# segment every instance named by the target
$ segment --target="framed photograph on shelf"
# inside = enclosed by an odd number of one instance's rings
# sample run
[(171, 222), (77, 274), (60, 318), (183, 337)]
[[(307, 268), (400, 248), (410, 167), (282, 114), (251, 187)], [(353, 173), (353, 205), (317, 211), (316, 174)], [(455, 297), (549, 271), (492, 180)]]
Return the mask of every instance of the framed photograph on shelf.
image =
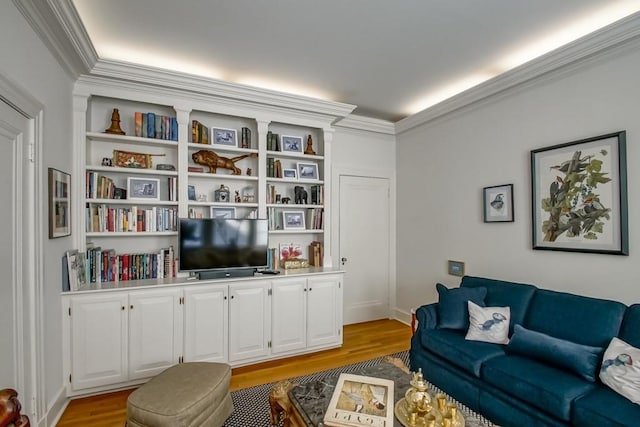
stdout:
[(297, 170), (295, 169), (290, 169), (287, 168), (283, 169), (283, 179), (290, 180), (297, 180)]
[(196, 201), (196, 195), (195, 186), (193, 185), (188, 185), (188, 200), (191, 201)]
[(49, 239), (67, 236), (71, 234), (70, 214), (71, 202), (70, 184), (71, 178), (70, 174), (65, 173), (53, 168), (48, 168), (48, 194), (49, 216)]
[(293, 260), (301, 258), (303, 254), (302, 245), (299, 243), (279, 243), (280, 260), (284, 261), (289, 260)]
[(232, 219), (236, 218), (236, 211), (235, 207), (216, 207), (212, 206), (210, 209), (210, 217), (217, 219)]
[(303, 153), (303, 142), (302, 137), (282, 135), (281, 138), (281, 151), (286, 152), (290, 152)]
[(626, 131), (612, 133), (543, 148), (531, 151), (532, 197), (532, 249), (628, 255), (628, 222), (626, 148)]
[(465, 266), (464, 262), (460, 261), (448, 260), (447, 262), (448, 270), (448, 274), (450, 275), (463, 277), (465, 273)]
[(309, 162), (297, 162), (296, 165), (297, 167), (298, 179), (319, 180), (318, 167), (317, 163)]
[(305, 219), (305, 212), (301, 210), (296, 211), (282, 211), (283, 219), (283, 230), (306, 230)]
[(221, 128), (217, 128), (213, 127), (211, 130), (212, 137), (212, 141), (214, 145), (223, 145), (233, 147), (237, 147), (237, 131), (234, 129)]
[(127, 177), (127, 198), (130, 200), (160, 200), (159, 187), (160, 182), (159, 179), (150, 178)]
[(484, 223), (495, 222), (514, 222), (513, 199), (513, 184), (502, 185), (483, 188), (483, 197), (484, 219)]

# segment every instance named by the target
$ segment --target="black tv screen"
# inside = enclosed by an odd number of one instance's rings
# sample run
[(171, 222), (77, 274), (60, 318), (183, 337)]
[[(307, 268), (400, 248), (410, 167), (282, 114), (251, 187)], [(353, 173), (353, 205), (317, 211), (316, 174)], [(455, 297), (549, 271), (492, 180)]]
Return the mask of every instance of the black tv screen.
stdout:
[(268, 224), (266, 219), (181, 218), (179, 222), (179, 270), (184, 271), (202, 271), (218, 269), (251, 268), (267, 267), (268, 237)]

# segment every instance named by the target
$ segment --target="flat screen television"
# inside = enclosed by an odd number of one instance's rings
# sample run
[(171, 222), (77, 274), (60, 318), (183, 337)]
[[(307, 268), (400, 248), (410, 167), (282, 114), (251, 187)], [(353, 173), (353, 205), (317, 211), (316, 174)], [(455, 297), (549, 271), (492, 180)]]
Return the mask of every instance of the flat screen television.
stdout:
[(252, 272), (259, 268), (265, 268), (267, 264), (268, 242), (268, 219), (230, 219), (208, 218), (180, 218), (179, 223), (179, 267), (180, 271), (197, 272), (205, 272), (210, 271), (215, 274), (209, 277), (223, 277), (233, 275), (233, 273), (217, 275), (214, 272), (241, 270)]

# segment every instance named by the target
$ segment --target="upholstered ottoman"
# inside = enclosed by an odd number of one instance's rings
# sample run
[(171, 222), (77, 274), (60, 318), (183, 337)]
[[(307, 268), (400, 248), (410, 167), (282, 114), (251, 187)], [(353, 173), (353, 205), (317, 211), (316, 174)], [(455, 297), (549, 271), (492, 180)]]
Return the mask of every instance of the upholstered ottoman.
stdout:
[(230, 365), (219, 363), (194, 362), (179, 364), (167, 369), (136, 390), (128, 397), (127, 406), (127, 427), (193, 427), (197, 426), (216, 427), (221, 427), (234, 409), (229, 391), (231, 372)]

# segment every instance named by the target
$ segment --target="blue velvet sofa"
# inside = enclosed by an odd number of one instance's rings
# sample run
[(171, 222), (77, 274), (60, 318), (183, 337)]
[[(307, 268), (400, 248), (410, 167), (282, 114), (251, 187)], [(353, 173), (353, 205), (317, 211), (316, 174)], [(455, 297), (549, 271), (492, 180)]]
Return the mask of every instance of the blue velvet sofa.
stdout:
[[(422, 369), (426, 379), (471, 409), (480, 413), (493, 422), (505, 427), (550, 426), (640, 426), (640, 406), (613, 391), (598, 379), (601, 360), (598, 360), (594, 377), (588, 380), (574, 372), (572, 364), (579, 365), (588, 351), (562, 355), (565, 363), (556, 363), (554, 350), (566, 353), (566, 348), (551, 348), (552, 357), (538, 357), (540, 352), (535, 347), (529, 352), (512, 353), (507, 345), (465, 340), (465, 331), (438, 327), (438, 302), (420, 307), (416, 312), (418, 325), (411, 342), (410, 361), (412, 370)], [(532, 285), (466, 276), (462, 280), (460, 288), (486, 288), (485, 307), (510, 307), (511, 317), (509, 328), (513, 343), (514, 327), (542, 333), (575, 344), (576, 348), (595, 349), (600, 359), (613, 337), (618, 337), (635, 348), (640, 347), (640, 303), (628, 307), (622, 303), (541, 289)]]

